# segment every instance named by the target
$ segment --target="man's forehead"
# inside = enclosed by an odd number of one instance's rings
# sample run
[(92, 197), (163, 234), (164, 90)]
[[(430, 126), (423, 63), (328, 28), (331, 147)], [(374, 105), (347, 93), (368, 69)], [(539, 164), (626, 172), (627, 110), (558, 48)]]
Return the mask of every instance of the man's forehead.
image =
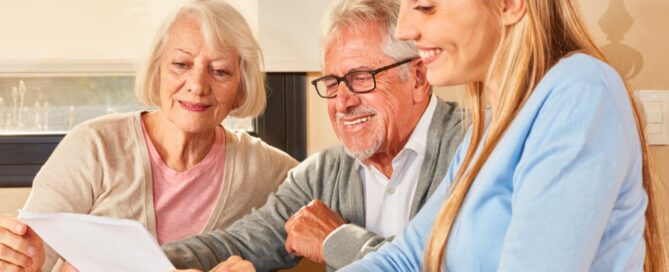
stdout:
[(325, 56), (327, 59), (328, 55), (339, 54), (354, 54), (359, 52), (362, 50), (366, 50), (381, 51), (382, 40), (378, 34), (373, 32), (365, 34), (359, 31), (343, 30), (328, 39), (325, 48)]
[(386, 63), (390, 58), (382, 50), (382, 41), (377, 37), (364, 37), (357, 35), (348, 36), (340, 35), (339, 39), (332, 39), (328, 44), (324, 56), (324, 73), (342, 73), (357, 69), (375, 68), (381, 64)]

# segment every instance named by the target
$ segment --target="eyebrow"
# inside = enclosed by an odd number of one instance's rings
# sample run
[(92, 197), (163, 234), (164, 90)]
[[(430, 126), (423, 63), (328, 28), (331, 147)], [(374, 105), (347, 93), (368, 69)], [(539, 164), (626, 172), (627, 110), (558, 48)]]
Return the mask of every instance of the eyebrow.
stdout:
[(184, 49), (178, 48), (176, 50), (184, 53), (190, 56), (192, 56), (192, 53), (189, 52)]
[(232, 67), (235, 65), (229, 61), (227, 61), (219, 59), (214, 59), (216, 60), (212, 60), (209, 62), (209, 66), (224, 67)]

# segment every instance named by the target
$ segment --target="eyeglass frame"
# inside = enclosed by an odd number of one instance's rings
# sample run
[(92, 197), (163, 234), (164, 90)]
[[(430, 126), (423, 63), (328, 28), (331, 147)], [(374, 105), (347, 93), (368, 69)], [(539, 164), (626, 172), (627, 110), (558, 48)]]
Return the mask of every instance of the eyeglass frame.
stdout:
[[(376, 69), (367, 71), (361, 70), (352, 71), (340, 77), (335, 75), (329, 75), (317, 78), (311, 81), (311, 83), (314, 87), (318, 95), (323, 98), (328, 99), (336, 98), (338, 93), (335, 93), (331, 96), (322, 95), (317, 86), (318, 82), (327, 78), (333, 78), (337, 80), (337, 88), (342, 81), (343, 81), (349, 90), (353, 93), (361, 94), (370, 92), (376, 89), (376, 75), (382, 72), (405, 64), (418, 59), (418, 57), (411, 57)], [(352, 74), (359, 73), (364, 73), (364, 72), (372, 74), (372, 79), (373, 85), (371, 89), (363, 91), (358, 91), (353, 88), (350, 83), (346, 78)], [(327, 90), (324, 91), (327, 93)]]

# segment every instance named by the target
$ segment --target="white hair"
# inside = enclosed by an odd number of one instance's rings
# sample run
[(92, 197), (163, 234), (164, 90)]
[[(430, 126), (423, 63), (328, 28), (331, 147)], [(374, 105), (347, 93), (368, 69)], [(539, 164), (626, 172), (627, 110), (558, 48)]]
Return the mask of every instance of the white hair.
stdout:
[(262, 53), (259, 44), (253, 36), (250, 28), (245, 20), (237, 10), (222, 0), (190, 0), (174, 13), (166, 18), (154, 39), (149, 56), (137, 74), (136, 83), (136, 94), (139, 100), (148, 105), (157, 106), (160, 102), (159, 88), (160, 76), (160, 62), (173, 25), (181, 18), (186, 15), (195, 16), (201, 21), (201, 30), (208, 46), (220, 52), (232, 49), (239, 57), (239, 67), (241, 75), (241, 80), (239, 89), (242, 99), (229, 114), (235, 117), (256, 117), (264, 110), (266, 103)]
[[(352, 31), (362, 31), (365, 26), (371, 23), (379, 26), (383, 40), (381, 47), (383, 53), (394, 60), (399, 61), (409, 58), (417, 57), (418, 53), (413, 41), (400, 41), (394, 37), (400, 6), (399, 0), (341, 0), (334, 3), (325, 19), (322, 34), (322, 40), (324, 45), (328, 45), (334, 39), (338, 39), (343, 30)], [(401, 68), (407, 72), (406, 65)]]

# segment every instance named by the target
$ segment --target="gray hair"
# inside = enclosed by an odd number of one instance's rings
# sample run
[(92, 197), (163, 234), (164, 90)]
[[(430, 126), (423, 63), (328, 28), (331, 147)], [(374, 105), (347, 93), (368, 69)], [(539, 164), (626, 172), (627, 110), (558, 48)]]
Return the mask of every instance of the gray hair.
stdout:
[(160, 104), (160, 61), (162, 57), (172, 28), (176, 21), (186, 15), (196, 15), (200, 20), (202, 30), (206, 44), (217, 51), (233, 50), (239, 57), (239, 65), (241, 81), (239, 86), (242, 99), (230, 113), (231, 116), (240, 117), (256, 117), (264, 110), (266, 103), (262, 52), (247, 23), (238, 11), (224, 1), (220, 0), (190, 0), (174, 13), (166, 18), (156, 35), (152, 44), (149, 56), (138, 72), (135, 85), (136, 94), (139, 100), (147, 105), (156, 106)]
[(400, 0), (341, 0), (334, 3), (325, 19), (322, 34), (322, 40), (324, 45), (328, 45), (334, 37), (335, 39), (342, 30), (357, 31), (366, 24), (373, 23), (377, 24), (382, 32), (383, 42), (381, 46), (382, 52), (389, 57), (397, 61), (419, 56), (413, 41), (400, 41), (394, 37), (400, 6)]

